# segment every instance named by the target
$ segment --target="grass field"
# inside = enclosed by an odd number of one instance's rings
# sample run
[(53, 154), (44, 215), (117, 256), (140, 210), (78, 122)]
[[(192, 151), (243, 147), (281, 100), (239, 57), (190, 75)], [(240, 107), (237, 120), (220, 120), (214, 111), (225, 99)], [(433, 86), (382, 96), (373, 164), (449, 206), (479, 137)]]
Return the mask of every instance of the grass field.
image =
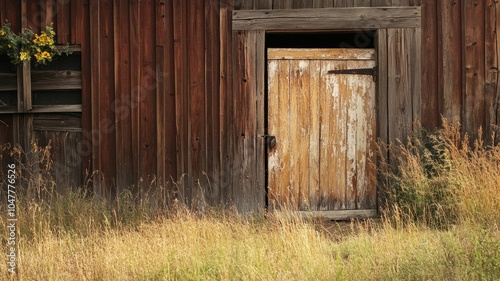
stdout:
[[(387, 200), (381, 219), (338, 223), (315, 220), (303, 220), (292, 212), (278, 212), (250, 217), (242, 217), (232, 211), (211, 209), (201, 214), (179, 207), (167, 211), (156, 208), (146, 202), (135, 204), (129, 195), (125, 194), (112, 204), (79, 192), (41, 196), (37, 191), (18, 197), (18, 222), (19, 264), (17, 277), (22, 280), (496, 280), (500, 279), (500, 147), (486, 147), (480, 141), (470, 147), (467, 139), (461, 141), (457, 128), (445, 125), (445, 129), (430, 137), (416, 136), (403, 145), (392, 146), (390, 154), (399, 165), (395, 168), (383, 165), (380, 171), (384, 176), (384, 193)], [(13, 278), (7, 272), (6, 262), (0, 265), (0, 277)], [(3, 237), (7, 237), (5, 216), (1, 216), (0, 223)], [(2, 238), (3, 252), (7, 252), (6, 241)], [(1, 214), (7, 212), (2, 204)]]

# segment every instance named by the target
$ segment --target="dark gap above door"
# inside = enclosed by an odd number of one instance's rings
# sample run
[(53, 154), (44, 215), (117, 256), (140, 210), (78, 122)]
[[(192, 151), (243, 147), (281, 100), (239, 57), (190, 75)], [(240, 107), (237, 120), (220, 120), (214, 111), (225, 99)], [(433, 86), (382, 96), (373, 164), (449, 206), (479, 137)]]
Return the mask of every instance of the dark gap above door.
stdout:
[(299, 33), (270, 33), (266, 34), (266, 47), (269, 48), (374, 48), (374, 43), (375, 31), (359, 31), (357, 32), (321, 32)]

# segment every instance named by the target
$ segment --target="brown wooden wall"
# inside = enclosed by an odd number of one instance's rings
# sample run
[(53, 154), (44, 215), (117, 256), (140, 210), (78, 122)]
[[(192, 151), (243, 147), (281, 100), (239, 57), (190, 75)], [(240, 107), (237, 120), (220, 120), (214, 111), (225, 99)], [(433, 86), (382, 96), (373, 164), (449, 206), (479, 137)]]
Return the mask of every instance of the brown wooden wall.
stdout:
[[(7, 113), (0, 111), (0, 144), (19, 144), (26, 150), (30, 150), (32, 140), (44, 146), (51, 142), (54, 166), (54, 176), (57, 180), (58, 185), (63, 188), (76, 187), (82, 185), (85, 169), (90, 168), (82, 163), (88, 163), (91, 156), (80, 152), (82, 140), (82, 118), (78, 111), (70, 114), (60, 114), (46, 109), (44, 113), (36, 113), (27, 111), (18, 113)], [(88, 42), (89, 34), (85, 31), (90, 19), (87, 0), (58, 0), (48, 1), (26, 0), (18, 1), (0, 0), (0, 23), (9, 22), (14, 32), (19, 33), (22, 27), (29, 27), (37, 34), (48, 25), (52, 23), (56, 32), (56, 44), (72, 44), (79, 56), (83, 48), (81, 59), (87, 63), (82, 64), (82, 69), (61, 72), (77, 74), (78, 78), (72, 87), (82, 96), (83, 106), (88, 107), (89, 94), (85, 85), (81, 85), (80, 71), (89, 71), (88, 56)], [(50, 76), (61, 69), (47, 72), (46, 68), (44, 73), (50, 77), (44, 77), (36, 68), (32, 68), (31, 77), (34, 92), (43, 88), (44, 95), (52, 89), (64, 88), (53, 83)], [(14, 160), (6, 156), (1, 164), (3, 168)], [(90, 116), (83, 114), (83, 121), (90, 120)], [(18, 76), (17, 91), (21, 91)], [(38, 83), (44, 81), (44, 85)], [(4, 79), (0, 83), (5, 83)]]
[[(127, 187), (132, 187), (137, 191), (161, 184), (188, 204), (197, 205), (202, 201), (212, 205), (234, 203), (243, 211), (255, 210), (265, 205), (264, 159), (265, 109), (265, 83), (260, 72), (266, 62), (264, 53), (265, 31), (232, 31), (232, 10), (341, 7), (420, 6), (420, 0), (198, 0), (194, 1), (174, 0), (92, 0), (16, 1), (0, 0), (0, 21), (8, 19), (16, 31), (22, 26), (32, 26), (35, 30), (54, 21), (58, 42), (80, 45), (82, 54), (82, 111), (81, 130), (68, 135), (61, 131), (37, 131), (40, 139), (59, 138), (58, 144), (80, 142), (79, 155), (82, 170), (101, 171), (94, 181), (95, 191), (113, 195)], [(411, 131), (414, 121), (418, 119), (428, 128), (439, 126), (441, 113), (450, 119), (461, 121), (468, 132), (490, 123), (499, 124), (497, 73), (498, 57), (496, 10), (500, 7), (491, 0), (480, 1), (466, 0), (444, 1), (422, 0), (422, 31), (418, 28), (393, 28), (377, 30), (376, 43), (379, 67), (384, 70), (379, 75), (377, 100), (378, 110), (378, 136), (384, 140), (403, 138)], [(0, 142), (13, 141), (15, 134), (0, 123)], [(15, 121), (15, 114), (0, 116), (7, 125)], [(67, 162), (73, 161), (74, 156), (70, 156)]]
[(431, 129), (441, 125), (440, 115), (446, 117), (449, 121), (461, 123), (463, 131), (473, 135), (477, 135), (477, 130), (482, 127), (488, 140), (496, 126), (500, 125), (500, 90), (498, 76), (500, 41), (498, 30), (500, 26), (500, 4), (493, 0), (476, 1), (472, 0), (422, 0), (422, 35), (422, 60), (424, 67), (422, 73), (422, 123)]
[[(132, 1), (117, 0), (113, 1), (90, 1), (90, 9), (95, 18), (90, 23), (90, 48), (92, 67), (90, 79), (92, 130), (92, 145), (93, 169), (101, 171), (105, 179), (100, 188), (112, 192), (133, 185), (147, 188), (154, 180), (154, 185), (167, 186), (188, 204), (193, 200), (205, 200), (212, 204), (222, 203), (222, 198), (228, 198), (227, 191), (220, 190), (221, 150), (221, 141), (224, 134), (221, 130), (221, 95), (227, 91), (224, 83), (229, 84), (227, 65), (230, 55), (229, 48), (221, 61), (221, 38), (229, 38), (229, 13), (230, 5), (217, 1)], [(183, 179), (183, 183), (174, 187), (171, 182)]]

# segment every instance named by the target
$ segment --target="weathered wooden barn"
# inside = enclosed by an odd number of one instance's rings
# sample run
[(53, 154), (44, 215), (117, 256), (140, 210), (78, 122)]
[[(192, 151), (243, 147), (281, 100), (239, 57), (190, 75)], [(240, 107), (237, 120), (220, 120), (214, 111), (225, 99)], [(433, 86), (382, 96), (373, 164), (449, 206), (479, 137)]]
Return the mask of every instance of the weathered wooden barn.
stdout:
[(500, 4), (493, 0), (143, 0), (0, 0), (0, 22), (8, 21), (18, 33), (23, 26), (37, 31), (54, 22), (58, 44), (70, 44), (74, 54), (43, 67), (34, 67), (27, 63), (15, 68), (3, 57), (0, 63), (0, 143), (20, 144), (27, 148), (33, 139), (43, 146), (51, 139), (58, 186), (77, 186), (83, 183), (85, 173), (95, 171), (92, 185), (95, 192), (112, 196), (127, 186), (141, 192), (141, 186), (162, 185), (188, 204), (201, 200), (211, 205), (235, 205), (241, 212), (290, 203), (302, 210), (319, 211), (334, 217), (376, 214), (377, 204), (375, 143), (378, 138), (387, 142), (405, 138), (418, 119), (429, 130), (440, 127), (441, 116), (462, 124), (463, 131), (474, 135), (481, 126), (487, 139), (500, 122), (498, 66), (500, 46), (498, 33)]

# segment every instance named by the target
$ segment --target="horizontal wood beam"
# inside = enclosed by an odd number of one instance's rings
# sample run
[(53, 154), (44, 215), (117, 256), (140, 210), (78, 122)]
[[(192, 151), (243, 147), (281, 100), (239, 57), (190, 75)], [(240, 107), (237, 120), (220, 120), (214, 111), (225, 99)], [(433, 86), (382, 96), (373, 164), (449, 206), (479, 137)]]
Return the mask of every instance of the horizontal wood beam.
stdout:
[(276, 10), (238, 10), (233, 12), (233, 30), (257, 30), (280, 31), (315, 30), (366, 30), (392, 28), (418, 28), (421, 24), (421, 8), (417, 6), (406, 7), (366, 7), (344, 8), (302, 9)]
[(81, 71), (65, 70), (62, 71), (33, 71), (31, 74), (31, 88), (33, 91), (48, 90), (78, 90), (82, 88)]
[(76, 132), (82, 132), (82, 120), (78, 117), (66, 116), (56, 115), (58, 116), (41, 117), (35, 116), (33, 120), (33, 130), (44, 131), (55, 131)]
[(34, 105), (30, 113), (68, 113), (72, 112), (77, 113), (82, 112), (82, 106), (80, 105)]
[[(48, 90), (78, 90), (82, 88), (81, 71), (67, 70), (61, 71), (31, 71), (31, 91)], [(0, 73), (0, 91), (17, 91), (17, 75), (14, 73)]]
[(268, 49), (268, 59), (293, 60), (361, 60), (375, 60), (376, 57), (374, 49), (356, 49), (356, 52), (353, 52), (352, 49), (344, 49), (340, 48), (336, 49), (300, 49), (280, 48), (272, 49)]

